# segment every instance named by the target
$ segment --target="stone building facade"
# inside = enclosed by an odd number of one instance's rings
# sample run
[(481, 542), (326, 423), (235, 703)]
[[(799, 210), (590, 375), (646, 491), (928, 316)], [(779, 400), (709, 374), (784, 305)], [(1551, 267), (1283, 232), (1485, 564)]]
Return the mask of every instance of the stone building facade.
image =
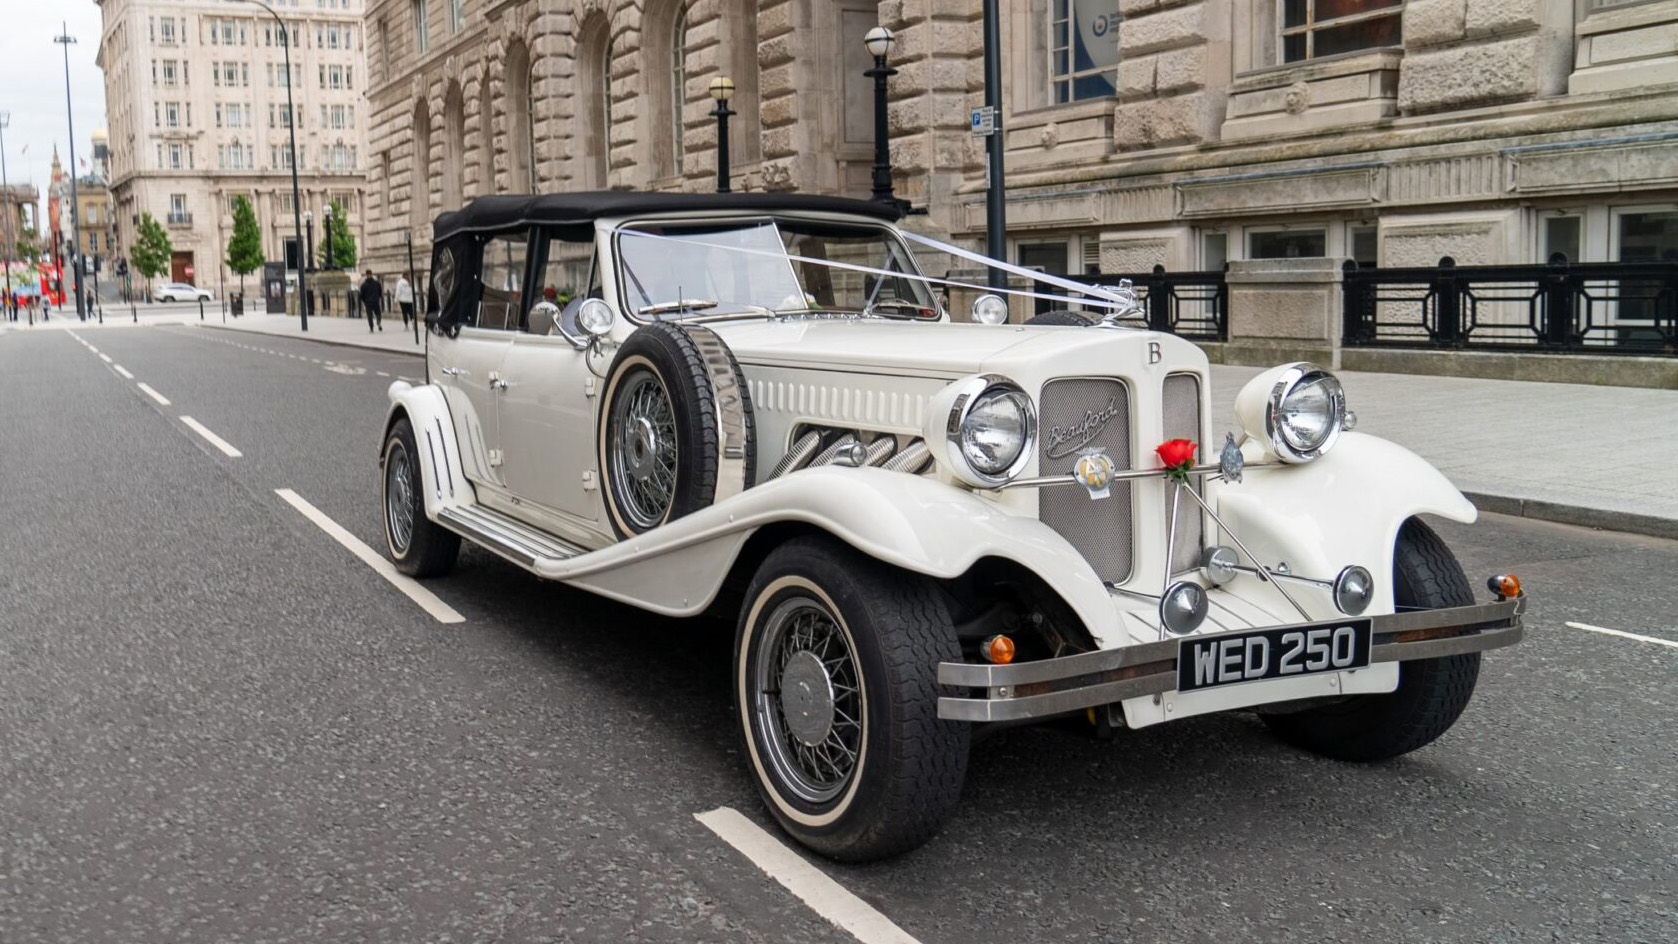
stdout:
[[(1678, 0), (1006, 0), (1002, 28), (1009, 246), (1015, 261), (1065, 273), (1201, 269), (1267, 258), (1347, 257), (1366, 265), (1538, 262), (1558, 251), (1575, 260), (1649, 259), (1678, 249)], [(481, 193), (604, 188), (711, 189), (716, 135), (706, 90), (712, 76), (729, 75), (738, 87), (731, 138), (736, 189), (868, 193), (872, 105), (862, 33), (879, 23), (897, 34), (889, 116), (897, 193), (929, 211), (908, 225), (976, 245), (983, 243), (986, 181), (982, 140), (968, 133), (968, 110), (983, 102), (981, 5), (963, 0), (370, 0), (367, 19), (371, 114), (368, 219), (373, 261), (394, 271), (405, 234), (412, 233), (422, 268), (431, 218)]]
[[(363, 242), (367, 112), (362, 0), (271, 0), (288, 28), (283, 31), (260, 6), (216, 0), (97, 0), (103, 14), (98, 61), (104, 73), (108, 121), (109, 173), (116, 251), (125, 254), (141, 212), (149, 212), (166, 228), (175, 252), (167, 278), (219, 289), (237, 278), (224, 269), (225, 247), (232, 228), (231, 201), (239, 194), (251, 199), (262, 231), (265, 256), (294, 270), (301, 253), (296, 246), (291, 171), (290, 127), (295, 121), (302, 208), (313, 212), (317, 243), (323, 207), (335, 200), (348, 211), (352, 232)], [(286, 109), (288, 81), (295, 111)], [(291, 72), (285, 71), (288, 32)]]

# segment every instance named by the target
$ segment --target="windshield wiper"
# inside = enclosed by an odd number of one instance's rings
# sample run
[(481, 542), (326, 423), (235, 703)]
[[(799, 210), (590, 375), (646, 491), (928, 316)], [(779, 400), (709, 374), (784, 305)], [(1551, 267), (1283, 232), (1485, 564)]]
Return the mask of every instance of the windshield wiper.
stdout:
[(638, 315), (655, 315), (686, 311), (697, 311), (706, 310), (717, 307), (719, 303), (715, 300), (695, 299), (680, 299), (647, 305), (636, 310)]
[(876, 309), (887, 309), (903, 311), (911, 311), (917, 314), (930, 310), (926, 306), (913, 302), (900, 299), (880, 299), (872, 302), (865, 313), (870, 313)]

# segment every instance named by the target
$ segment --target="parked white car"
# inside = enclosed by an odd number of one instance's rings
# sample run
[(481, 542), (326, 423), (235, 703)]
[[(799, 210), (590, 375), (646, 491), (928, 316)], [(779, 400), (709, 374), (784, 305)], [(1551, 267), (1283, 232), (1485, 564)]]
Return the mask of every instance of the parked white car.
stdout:
[(157, 302), (198, 301), (214, 301), (214, 295), (210, 290), (204, 289), (185, 283), (169, 282), (156, 287), (152, 293), (153, 300)]
[[(1243, 389), (1228, 439), (1209, 412), (1207, 356), (1191, 342), (1136, 326), (1129, 291), (1073, 284), (1092, 313), (1061, 311), (1006, 325), (1007, 300), (985, 294), (970, 306), (976, 323), (953, 323), (933, 280), (921, 275), (894, 207), (856, 200), (783, 194), (667, 195), (626, 193), (483, 198), (435, 222), (426, 384), (392, 383), (381, 453), (387, 549), (400, 570), (421, 577), (447, 573), (463, 537), (534, 573), (663, 615), (721, 614), (738, 621), (731, 683), (746, 756), (769, 811), (796, 840), (828, 856), (859, 861), (898, 853), (930, 839), (959, 798), (975, 728), (1059, 719), (1102, 734), (1220, 711), (1254, 708), (1283, 740), (1335, 759), (1370, 762), (1416, 750), (1446, 732), (1467, 706), (1483, 651), (1519, 641), (1524, 600), (1513, 576), (1491, 578), (1492, 602), (1479, 602), (1451, 552), (1418, 515), (1473, 522), (1476, 509), (1433, 467), (1398, 445), (1356, 431), (1336, 377), (1312, 364), (1280, 365)], [(563, 308), (556, 287), (582, 261), (589, 276)]]

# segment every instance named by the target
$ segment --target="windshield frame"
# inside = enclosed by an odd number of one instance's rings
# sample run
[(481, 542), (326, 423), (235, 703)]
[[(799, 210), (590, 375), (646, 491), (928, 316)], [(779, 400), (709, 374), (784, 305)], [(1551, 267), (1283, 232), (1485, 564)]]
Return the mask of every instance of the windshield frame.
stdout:
[[(879, 311), (869, 312), (866, 316), (895, 321), (933, 322), (944, 320), (946, 311), (933, 286), (926, 282), (918, 260), (908, 243), (901, 238), (895, 226), (865, 217), (804, 212), (771, 212), (730, 213), (636, 217), (610, 221), (609, 228), (613, 285), (620, 315), (637, 325), (663, 320), (693, 322), (751, 318), (790, 318), (828, 314), (849, 317), (865, 317), (864, 312), (833, 308), (748, 311), (716, 313), (698, 309), (680, 320), (643, 315), (628, 302), (632, 292), (627, 284), (622, 245), (623, 232), (643, 226), (676, 227), (747, 227), (769, 224), (779, 227), (786, 222), (801, 222), (818, 225), (841, 225), (878, 233), (882, 242), (894, 245), (913, 269), (901, 276), (921, 282), (933, 302), (931, 317), (891, 314)], [(790, 258), (788, 262), (801, 288), (804, 284)]]

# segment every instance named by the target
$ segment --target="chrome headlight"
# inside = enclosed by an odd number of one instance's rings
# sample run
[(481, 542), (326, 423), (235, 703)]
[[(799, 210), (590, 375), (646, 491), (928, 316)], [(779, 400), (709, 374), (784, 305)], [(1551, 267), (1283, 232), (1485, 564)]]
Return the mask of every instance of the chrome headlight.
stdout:
[(966, 484), (983, 488), (998, 486), (1018, 476), (1029, 462), (1036, 435), (1036, 413), (1030, 398), (1018, 385), (997, 375), (979, 375), (957, 383), (944, 431), (947, 451), (952, 473)]
[(1331, 448), (1346, 425), (1347, 414), (1344, 391), (1338, 379), (1327, 370), (1308, 363), (1295, 363), (1276, 368), (1255, 378), (1238, 395), (1236, 406), (1237, 418), (1248, 435), (1267, 444), (1271, 452), (1285, 463), (1304, 463), (1318, 458)]

